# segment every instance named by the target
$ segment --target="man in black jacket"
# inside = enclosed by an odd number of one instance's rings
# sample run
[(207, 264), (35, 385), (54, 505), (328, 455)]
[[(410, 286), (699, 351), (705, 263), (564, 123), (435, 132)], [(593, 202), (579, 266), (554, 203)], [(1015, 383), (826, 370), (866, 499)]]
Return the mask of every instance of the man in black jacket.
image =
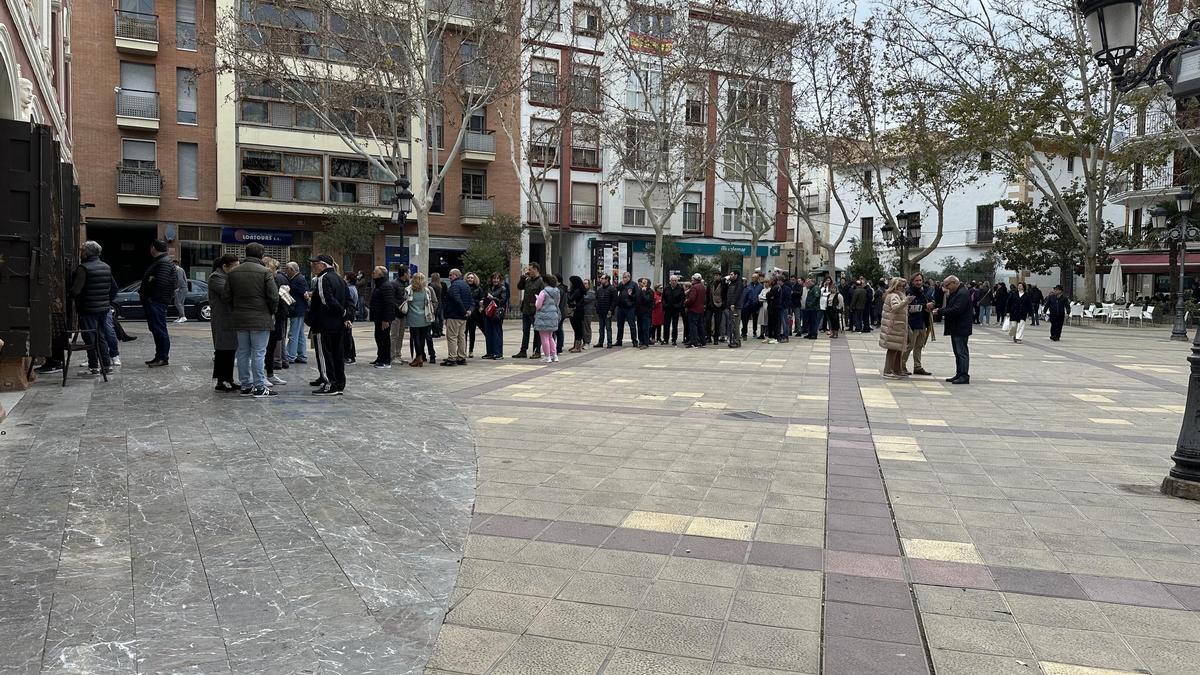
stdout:
[(1069, 302), (1067, 297), (1063, 293), (1063, 287), (1057, 284), (1052, 291), (1050, 296), (1045, 299), (1045, 305), (1049, 316), (1050, 326), (1050, 339), (1058, 342), (1061, 338), (1062, 330), (1069, 308)]
[(934, 317), (941, 317), (944, 321), (944, 334), (950, 337), (956, 363), (956, 374), (945, 381), (954, 384), (970, 384), (968, 340), (973, 328), (973, 314), (968, 293), (956, 276), (947, 276), (942, 283), (945, 293), (944, 307), (933, 309)]
[(616, 346), (622, 347), (625, 324), (629, 324), (631, 344), (638, 345), (636, 310), (635, 301), (638, 285), (633, 281), (629, 272), (623, 272), (621, 283), (616, 286), (617, 298), (617, 337)]
[(721, 274), (717, 272), (713, 276), (708, 292), (705, 316), (705, 323), (706, 343), (710, 342), (714, 345), (721, 341), (723, 324), (726, 283)]
[(151, 254), (153, 258), (144, 275), (139, 290), (139, 295), (144, 308), (148, 327), (153, 336), (155, 344), (155, 357), (145, 363), (150, 367), (160, 367), (169, 365), (170, 341), (166, 319), (168, 309), (174, 302), (177, 281), (173, 263), (167, 253), (168, 248), (165, 241), (155, 240), (151, 246)]
[(345, 366), (343, 340), (346, 329), (350, 324), (355, 308), (349, 304), (348, 292), (344, 282), (335, 270), (332, 258), (326, 254), (311, 258), (313, 277), (308, 299), (309, 303), (307, 321), (315, 342), (319, 376), (311, 385), (320, 387), (312, 394), (320, 396), (342, 396), (345, 386)]
[(599, 348), (606, 345), (610, 349), (613, 345), (612, 319), (617, 303), (617, 292), (610, 279), (609, 274), (601, 274), (595, 293), (595, 307), (598, 323), (598, 332), (597, 341), (594, 347)]
[(1044, 302), (1045, 298), (1041, 290), (1036, 286), (1030, 286), (1028, 291), (1030, 310), (1030, 319), (1031, 325), (1038, 326), (1040, 323), (1041, 308)]
[(396, 319), (398, 305), (396, 283), (390, 280), (386, 267), (376, 266), (372, 274), (374, 289), (370, 296), (369, 315), (374, 324), (374, 337), (377, 348), (377, 358), (370, 364), (377, 368), (390, 369), (392, 360), (391, 345), (391, 325)]
[(80, 329), (87, 347), (88, 369), (83, 375), (93, 376), (101, 372), (108, 374), (111, 368), (110, 344), (115, 344), (115, 339), (110, 343), (108, 332), (112, 329), (107, 320), (111, 303), (118, 290), (109, 265), (100, 260), (101, 247), (96, 241), (86, 241), (81, 248), (81, 261), (74, 273), (70, 294), (74, 300)]
[(667, 286), (662, 292), (662, 302), (664, 314), (664, 321), (663, 338), (670, 341), (673, 346), (677, 346), (678, 332), (678, 326), (684, 312), (685, 293), (677, 275), (671, 275)]
[[(728, 347), (733, 348), (741, 347), (741, 335), (738, 325), (740, 314), (739, 308), (746, 284), (741, 280), (739, 271), (733, 270), (724, 285), (723, 319), (724, 327), (724, 334), (728, 339)], [(681, 289), (680, 304), (682, 308), (682, 289)]]

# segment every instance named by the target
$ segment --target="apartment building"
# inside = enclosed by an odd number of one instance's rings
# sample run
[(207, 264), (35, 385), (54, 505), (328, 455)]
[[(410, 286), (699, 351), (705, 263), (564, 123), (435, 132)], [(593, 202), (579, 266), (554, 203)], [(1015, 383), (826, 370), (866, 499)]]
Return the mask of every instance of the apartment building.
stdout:
[[(682, 35), (717, 34), (728, 16), (712, 6), (693, 3), (666, 15), (663, 8), (630, 6), (628, 14), (591, 0), (534, 0), (531, 13), (541, 31), (530, 58), (531, 81), (522, 96), (522, 136), (531, 142), (528, 152), (533, 159), (522, 166), (522, 179), (521, 214), (528, 226), (524, 259), (545, 263), (547, 245), (540, 227), (536, 201), (546, 205), (550, 211), (552, 269), (557, 273), (593, 278), (601, 271), (629, 271), (636, 277), (651, 276), (654, 232), (642, 198), (642, 187), (617, 168), (619, 161), (598, 124), (605, 124), (605, 106), (617, 101), (622, 110), (651, 110), (653, 93), (632, 83), (629, 62), (612, 56), (616, 49), (671, 50)], [(786, 181), (770, 189), (733, 180), (723, 152), (690, 174), (691, 186), (671, 217), (667, 233), (684, 258), (711, 258), (724, 249), (742, 252), (744, 269), (787, 265), (781, 244), (789, 240)], [(734, 104), (739, 87), (753, 87), (783, 106), (790, 106), (791, 82), (779, 81), (738, 82), (736, 75), (714, 68), (695, 73), (679, 123), (686, 132), (714, 135), (721, 106)], [(744, 229), (742, 208), (756, 211), (747, 217), (764, 224), (757, 251), (751, 251), (751, 234)], [(763, 172), (774, 175), (787, 161), (774, 162), (762, 145)], [(629, 16), (628, 29), (611, 30), (604, 24), (613, 16)], [(731, 134), (730, 148), (757, 141), (745, 133), (746, 139)], [(743, 190), (756, 190), (756, 200), (746, 200)], [(557, 125), (561, 131), (552, 135), (542, 131)], [(672, 30), (671, 24), (687, 26), (687, 31)], [(614, 40), (629, 40), (629, 45), (617, 45)], [(566, 110), (572, 119), (559, 121)]]
[[(138, 279), (153, 238), (165, 239), (192, 279), (206, 278), (215, 257), (227, 252), (240, 253), (248, 242), (263, 243), (272, 257), (304, 263), (311, 254), (330, 208), (352, 205), (366, 208), (381, 219), (373, 253), (355, 256), (352, 267), (362, 272), (384, 262), (393, 268), (408, 264), (416, 229), (412, 213), (402, 232), (391, 220), (396, 187), (301, 103), (270, 81), (250, 81), (214, 68), (216, 51), (210, 38), (226, 18), (253, 9), (257, 16), (281, 16), (280, 29), (296, 32), (300, 57), (336, 61), (338, 56), (331, 46), (299, 35), (310, 26), (314, 35), (338, 20), (331, 12), (314, 12), (264, 0), (242, 5), (241, 0), (116, 0), (117, 4), (83, 0), (75, 15), (75, 50), (89, 66), (89, 77), (77, 84), (81, 182), (86, 203), (88, 236), (104, 244), (121, 282)], [(452, 165), (430, 216), (430, 271), (445, 271), (458, 264), (477, 224), (497, 210), (517, 212), (514, 170), (495, 159), (508, 150), (495, 136), (491, 110), (471, 120), (472, 132), (459, 157), (450, 157), (448, 148), (437, 149), (437, 162)], [(403, 170), (414, 183), (426, 179), (427, 162), (412, 162), (408, 153)], [(505, 208), (496, 196), (512, 195), (513, 203)]]

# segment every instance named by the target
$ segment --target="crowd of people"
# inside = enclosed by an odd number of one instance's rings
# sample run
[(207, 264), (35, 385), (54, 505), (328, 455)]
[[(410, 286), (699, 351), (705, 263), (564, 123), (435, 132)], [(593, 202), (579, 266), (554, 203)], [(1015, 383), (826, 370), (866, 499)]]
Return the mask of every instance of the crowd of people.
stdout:
[[(340, 396), (346, 388), (346, 366), (358, 361), (352, 330), (356, 321), (371, 321), (376, 352), (372, 367), (389, 370), (394, 364), (462, 366), (475, 357), (478, 332), (483, 332), (483, 360), (503, 360), (504, 323), (510, 306), (521, 315), (522, 344), (512, 358), (557, 362), (566, 345), (564, 326), (570, 324), (573, 333), (568, 352), (625, 346), (626, 335), (636, 349), (664, 346), (739, 348), (748, 338), (775, 345), (796, 338), (815, 340), (822, 333), (835, 340), (845, 332), (880, 332), (879, 344), (886, 352), (882, 376), (889, 378), (932, 375), (922, 364), (922, 351), (941, 322), (956, 354), (956, 373), (946, 381), (962, 385), (970, 382), (967, 340), (974, 324), (990, 324), (993, 311), (1016, 344), (1022, 341), (1027, 322), (1036, 325), (1044, 313), (1051, 322), (1051, 340), (1059, 340), (1069, 306), (1060, 286), (1045, 297), (1036, 286), (966, 283), (951, 275), (938, 284), (918, 273), (907, 279), (877, 280), (802, 276), (754, 271), (747, 280), (736, 271), (682, 279), (672, 274), (664, 286), (623, 272), (617, 280), (604, 273), (594, 282), (571, 275), (565, 282), (530, 263), (512, 288), (500, 274), (491, 274), (486, 282), (474, 273), (451, 269), (445, 281), (437, 273), (393, 274), (380, 265), (369, 275), (339, 272), (330, 255), (310, 258), (310, 275), (303, 274), (297, 262), (282, 263), (266, 256), (264, 246), (251, 242), (242, 258), (227, 253), (216, 260), (208, 280), (215, 390), (255, 397), (274, 397), (274, 388), (287, 383), (277, 372), (308, 361), (308, 345), (313, 347), (318, 377), (309, 383), (320, 396)], [(89, 357), (87, 374), (106, 373), (120, 365), (117, 334), (123, 332), (112, 308), (117, 286), (96, 242), (85, 242), (71, 288)], [(166, 321), (168, 306), (179, 301), (178, 265), (168, 257), (166, 242), (155, 240), (139, 292), (156, 349), (147, 367), (169, 366), (171, 344)], [(445, 357), (438, 362), (434, 338), (445, 337)], [(408, 358), (402, 358), (405, 335), (409, 341)]]

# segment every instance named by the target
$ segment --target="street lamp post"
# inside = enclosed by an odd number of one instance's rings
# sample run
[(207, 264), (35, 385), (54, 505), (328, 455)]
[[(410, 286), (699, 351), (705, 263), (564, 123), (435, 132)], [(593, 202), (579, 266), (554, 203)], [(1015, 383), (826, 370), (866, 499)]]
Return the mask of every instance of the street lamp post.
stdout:
[(1179, 271), (1174, 321), (1170, 339), (1178, 341), (1188, 341), (1184, 296), (1184, 281), (1186, 277), (1186, 254), (1188, 241), (1200, 239), (1200, 229), (1190, 224), (1190, 213), (1193, 203), (1193, 192), (1186, 187), (1176, 195), (1177, 211), (1175, 226), (1168, 228), (1169, 215), (1167, 210), (1161, 207), (1155, 207), (1151, 212), (1153, 226), (1171, 246), (1179, 246)]
[[(1079, 8), (1085, 19), (1095, 58), (1109, 67), (1113, 75), (1113, 87), (1119, 92), (1128, 92), (1140, 86), (1164, 83), (1169, 87), (1179, 109), (1181, 103), (1200, 94), (1200, 18), (1192, 19), (1176, 39), (1166, 44), (1149, 59), (1141, 70), (1125, 71), (1125, 64), (1136, 55), (1141, 0), (1081, 0)], [(1189, 355), (1190, 373), (1186, 406), (1173, 460), (1174, 464), (1160, 489), (1164, 494), (1200, 501), (1200, 414), (1200, 337), (1198, 329)], [(1177, 300), (1177, 322), (1179, 315), (1182, 292)], [(1191, 195), (1189, 191), (1186, 206), (1191, 207)], [(1187, 232), (1181, 232), (1181, 242), (1186, 239)], [(1185, 220), (1180, 226), (1187, 228)]]
[(898, 251), (900, 277), (907, 277), (908, 257), (908, 248), (920, 245), (920, 221), (918, 212), (908, 213), (902, 210), (895, 216), (896, 225), (886, 222), (881, 228), (884, 244)]
[(395, 202), (392, 214), (392, 223), (398, 227), (401, 244), (401, 248), (405, 247), (404, 236), (404, 228), (408, 214), (411, 212), (411, 202), (413, 195), (409, 189), (411, 184), (409, 180), (402, 176), (396, 179), (394, 186), (395, 194)]

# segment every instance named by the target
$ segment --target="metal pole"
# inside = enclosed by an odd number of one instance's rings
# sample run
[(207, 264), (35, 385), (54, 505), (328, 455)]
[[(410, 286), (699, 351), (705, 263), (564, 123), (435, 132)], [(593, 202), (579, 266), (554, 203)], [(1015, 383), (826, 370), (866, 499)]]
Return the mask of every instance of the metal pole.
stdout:
[(1184, 341), (1188, 340), (1185, 315), (1184, 288), (1187, 234), (1186, 224), (1182, 223), (1178, 226), (1179, 238), (1179, 274), (1175, 312), (1175, 318), (1170, 339), (1177, 341)]

